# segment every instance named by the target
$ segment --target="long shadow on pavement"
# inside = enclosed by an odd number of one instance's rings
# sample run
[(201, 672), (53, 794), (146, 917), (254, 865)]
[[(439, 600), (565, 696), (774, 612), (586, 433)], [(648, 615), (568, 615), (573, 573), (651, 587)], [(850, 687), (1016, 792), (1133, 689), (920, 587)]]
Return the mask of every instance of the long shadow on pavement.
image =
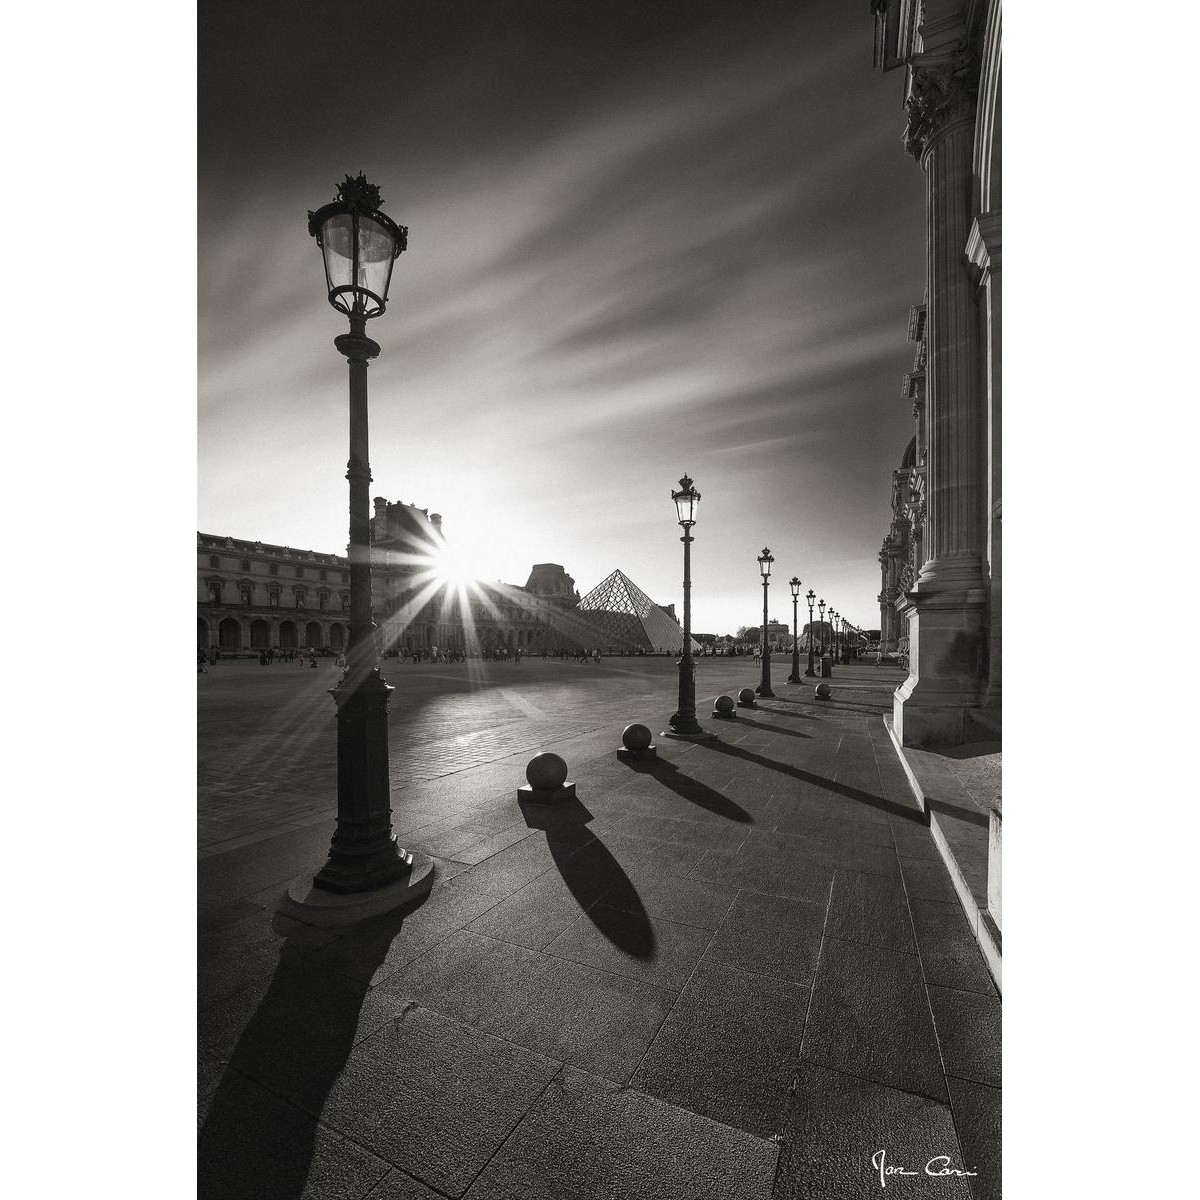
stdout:
[(716, 741), (697, 742), (699, 748), (715, 751), (755, 763), (766, 768), (846, 797), (896, 816), (927, 826), (929, 821), (926, 815), (886, 799), (822, 776), (814, 774), (727, 743)]
[(714, 789), (691, 777), (681, 773), (676, 765), (663, 760), (631, 761), (626, 764), (639, 773), (649, 775), (677, 794), (702, 808), (733, 821), (748, 823), (753, 823), (753, 817), (738, 804)]
[(549, 850), (562, 879), (582, 910), (606, 938), (631, 957), (645, 959), (653, 957), (657, 940), (636, 888), (619, 863), (601, 840), (586, 827), (593, 815), (576, 796), (549, 804), (543, 804), (521, 797), (519, 803), (526, 825), (546, 833)]
[[(805, 732), (785, 728), (746, 718), (743, 716), (739, 718), (739, 725), (765, 730), (769, 732), (797, 738), (811, 739), (813, 735)], [(782, 714), (789, 716), (793, 714)]]
[[(240, 1035), (223, 1076), (210, 1101), (198, 1144), (198, 1196), (206, 1200), (295, 1200), (303, 1194), (317, 1147), (318, 1125), (312, 1114), (319, 1114), (352, 1049), (369, 984), (304, 962), (314, 949), (310, 940), (285, 935), (277, 968), (264, 997)], [(367, 980), (383, 961), (405, 915), (395, 913), (359, 923), (343, 935), (341, 948), (350, 952)], [(355, 1171), (353, 1157), (343, 1160), (343, 1169)], [(344, 1156), (334, 1140), (332, 1154)]]

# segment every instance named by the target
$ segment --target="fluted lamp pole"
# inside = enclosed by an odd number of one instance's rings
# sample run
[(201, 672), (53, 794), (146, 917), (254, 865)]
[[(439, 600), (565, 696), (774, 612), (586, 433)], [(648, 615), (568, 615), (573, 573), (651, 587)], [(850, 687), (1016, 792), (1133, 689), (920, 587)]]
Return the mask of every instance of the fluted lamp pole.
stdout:
[(801, 581), (798, 577), (793, 576), (789, 583), (793, 600), (793, 643), (792, 670), (787, 682), (798, 684), (801, 680), (799, 660), (798, 633), (798, 601), (800, 593)]
[(680, 490), (670, 493), (676, 506), (678, 523), (683, 530), (682, 541), (684, 548), (683, 601), (683, 647), (679, 661), (678, 706), (668, 723), (673, 732), (680, 735), (695, 735), (704, 733), (695, 715), (695, 665), (691, 650), (690, 563), (691, 529), (695, 523), (700, 494), (694, 489), (693, 480), (685, 474), (679, 481)]
[(322, 252), (330, 304), (349, 319), (349, 332), (336, 337), (334, 345), (347, 358), (349, 371), (349, 518), (350, 628), (346, 673), (331, 693), (337, 706), (337, 821), (327, 861), (312, 881), (315, 889), (345, 895), (374, 891), (406, 879), (412, 868), (412, 856), (398, 847), (391, 825), (387, 719), (391, 688), (375, 665), (371, 606), (370, 523), (367, 370), (369, 360), (380, 355), (380, 346), (365, 334), (366, 322), (384, 313), (394, 262), (407, 247), (407, 230), (381, 212), (381, 192), (360, 173), (355, 179), (347, 175), (334, 201), (308, 214), (308, 229)]
[(814, 668), (813, 619), (814, 601), (817, 595), (811, 588), (805, 595), (809, 611), (808, 634), (808, 659), (805, 677), (814, 677), (816, 673)]
[(823, 659), (825, 657), (826, 645), (825, 612), (825, 603), (822, 597), (818, 603), (818, 608), (820, 628), (820, 654)]
[(831, 657), (834, 663), (838, 663), (838, 627), (839, 615), (836, 610), (830, 609), (830, 621), (831, 627), (830, 632), (831, 648), (832, 652)]
[(775, 561), (768, 548), (764, 548), (757, 560), (759, 564), (763, 587), (762, 663), (762, 680), (755, 690), (758, 695), (773, 698), (775, 693), (771, 690), (770, 671), (770, 652), (767, 639), (768, 633), (768, 593), (771, 564)]

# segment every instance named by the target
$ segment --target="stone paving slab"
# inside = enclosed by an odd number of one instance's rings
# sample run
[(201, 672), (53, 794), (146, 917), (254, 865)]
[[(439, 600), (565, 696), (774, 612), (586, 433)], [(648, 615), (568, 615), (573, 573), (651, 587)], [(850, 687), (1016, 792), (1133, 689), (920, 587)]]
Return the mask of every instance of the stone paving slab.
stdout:
[(384, 990), (472, 1027), (619, 1082), (628, 1081), (676, 998), (674, 993), (467, 931), (461, 932), (390, 980)]
[(917, 952), (907, 900), (901, 880), (876, 874), (839, 870), (835, 873), (825, 933), (827, 937), (909, 954)]
[(1000, 1089), (950, 1076), (948, 1082), (964, 1167), (978, 1173), (968, 1179), (972, 1200), (1001, 1200), (1001, 1142), (1002, 1102)]
[[(894, 1196), (918, 1200), (971, 1200), (966, 1178), (935, 1178), (924, 1175), (925, 1164), (935, 1155), (950, 1155), (953, 1167), (964, 1167), (950, 1107), (932, 1100), (806, 1062), (800, 1068), (784, 1131), (780, 1169), (773, 1200), (864, 1200), (868, 1197)], [(871, 1159), (883, 1151), (883, 1167), (901, 1167), (916, 1173), (911, 1176), (881, 1178)]]
[(768, 1139), (780, 1132), (792, 1075), (798, 1063), (808, 999), (808, 987), (773, 978), (750, 974), (711, 962), (701, 962), (691, 977), (633, 1079), (634, 1087), (679, 1106)]
[(651, 1097), (568, 1068), (554, 1080), (468, 1192), (466, 1200), (663, 1200), (668, 1197), (692, 1200), (764, 1200), (770, 1193), (778, 1155), (776, 1145)]
[(885, 1085), (947, 1103), (948, 1095), (919, 961), (913, 956), (827, 939), (822, 946), (803, 1050), (805, 1060)]
[(208, 1200), (263, 1200), (267, 1197), (285, 1197), (297, 1200), (360, 1200), (389, 1173), (389, 1165), (353, 1141), (317, 1124), (311, 1117), (250, 1081), (234, 1077), (222, 1093), (202, 1105), (197, 1167), (198, 1195)]
[(811, 984), (816, 971), (826, 914), (826, 905), (793, 898), (740, 892), (705, 952), (706, 961), (803, 985)]
[(478, 1172), (486, 1165), (560, 1068), (559, 1063), (416, 1007), (355, 1046), (322, 1106), (322, 1124), (350, 1137), (382, 1159), (449, 1196), (461, 1196)]

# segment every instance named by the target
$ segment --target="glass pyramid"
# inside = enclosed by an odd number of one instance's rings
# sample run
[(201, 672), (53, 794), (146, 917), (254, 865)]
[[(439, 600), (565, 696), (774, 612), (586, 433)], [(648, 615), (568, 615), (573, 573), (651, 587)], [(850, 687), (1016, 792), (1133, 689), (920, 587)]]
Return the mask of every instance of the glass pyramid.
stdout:
[(654, 653), (679, 653), (682, 646), (682, 630), (679, 624), (655, 603), (618, 568), (580, 600), (577, 612), (595, 629), (596, 642), (602, 650), (607, 647), (619, 650), (641, 650)]

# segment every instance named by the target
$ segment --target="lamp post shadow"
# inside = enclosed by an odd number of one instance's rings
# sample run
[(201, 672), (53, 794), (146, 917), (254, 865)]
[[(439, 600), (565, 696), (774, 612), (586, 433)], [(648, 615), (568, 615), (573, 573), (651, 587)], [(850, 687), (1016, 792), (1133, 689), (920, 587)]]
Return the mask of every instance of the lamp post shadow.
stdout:
[(586, 827), (594, 816), (575, 795), (550, 804), (543, 804), (521, 796), (518, 801), (526, 826), (545, 832), (549, 850), (561, 877), (583, 912), (604, 936), (626, 954), (637, 959), (654, 958), (656, 943), (654, 931), (636, 888), (620, 864), (600, 839)]
[[(298, 923), (276, 916), (275, 929), (286, 928), (278, 963), (266, 992), (235, 1044), (225, 1071), (210, 1100), (198, 1140), (197, 1173), (198, 1195), (206, 1200), (260, 1200), (298, 1200), (304, 1194), (320, 1135), (317, 1119), (354, 1046), (362, 1010), (375, 970), (382, 964), (406, 914), (393, 912), (359, 923), (340, 936), (338, 954), (361, 980), (312, 964), (313, 946)], [(364, 1158), (361, 1168), (368, 1187), (371, 1168)], [(344, 1169), (354, 1171), (353, 1159), (345, 1160)], [(337, 1140), (329, 1144), (336, 1154)]]

